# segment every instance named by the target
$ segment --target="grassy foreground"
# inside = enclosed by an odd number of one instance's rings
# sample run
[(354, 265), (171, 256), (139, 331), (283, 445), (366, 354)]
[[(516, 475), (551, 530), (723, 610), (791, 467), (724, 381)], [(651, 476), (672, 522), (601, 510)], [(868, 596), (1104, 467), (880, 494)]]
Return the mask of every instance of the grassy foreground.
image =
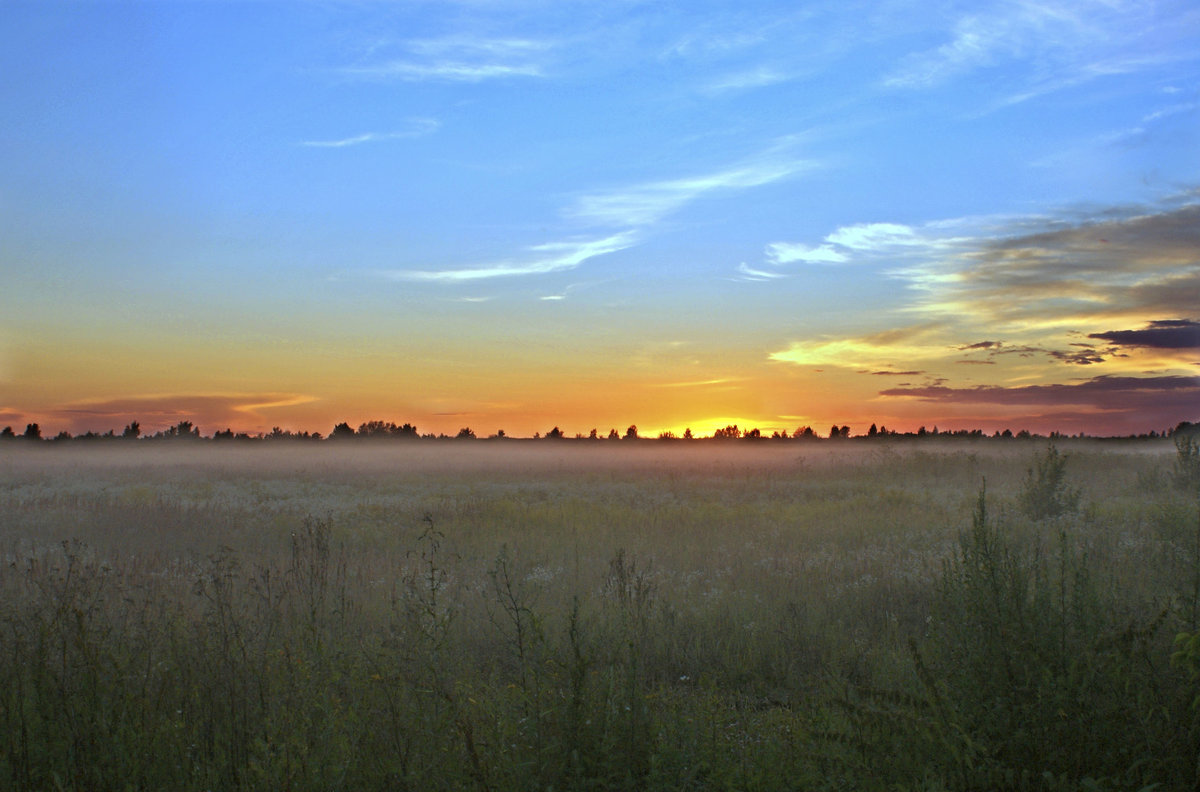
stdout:
[(740, 444), (694, 453), (683, 444), (399, 449), (15, 449), (0, 456), (0, 787), (22, 790), (706, 790), (710, 789), (1067, 790), (1196, 789), (1200, 736), (1200, 503), (1187, 449), (1165, 441), (1125, 444), (992, 442), (941, 447), (846, 443), (807, 447)]

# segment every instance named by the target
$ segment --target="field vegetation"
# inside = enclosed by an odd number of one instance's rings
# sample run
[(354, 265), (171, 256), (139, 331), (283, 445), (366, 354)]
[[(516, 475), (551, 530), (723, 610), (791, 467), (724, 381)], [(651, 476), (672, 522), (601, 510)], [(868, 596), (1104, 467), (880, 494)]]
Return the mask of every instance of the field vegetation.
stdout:
[(339, 446), (51, 447), (10, 443), (0, 455), (0, 787), (21, 790), (989, 790), (1176, 790), (1197, 788), (1200, 743), (1200, 474), (1194, 437), (1137, 441), (1027, 440), (903, 444), (687, 444)]

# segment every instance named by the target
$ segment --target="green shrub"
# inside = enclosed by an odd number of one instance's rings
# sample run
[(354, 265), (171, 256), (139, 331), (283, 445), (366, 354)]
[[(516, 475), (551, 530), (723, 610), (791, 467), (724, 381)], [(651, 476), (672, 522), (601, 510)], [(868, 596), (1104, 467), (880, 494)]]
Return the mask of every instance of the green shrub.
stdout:
[(1043, 453), (1034, 458), (1034, 467), (1029, 469), (1019, 496), (1019, 502), (1022, 509), (1032, 519), (1045, 519), (1075, 512), (1078, 508), (1080, 497), (1079, 490), (1067, 486), (1065, 481), (1067, 457), (1059, 452), (1055, 445), (1050, 444)]

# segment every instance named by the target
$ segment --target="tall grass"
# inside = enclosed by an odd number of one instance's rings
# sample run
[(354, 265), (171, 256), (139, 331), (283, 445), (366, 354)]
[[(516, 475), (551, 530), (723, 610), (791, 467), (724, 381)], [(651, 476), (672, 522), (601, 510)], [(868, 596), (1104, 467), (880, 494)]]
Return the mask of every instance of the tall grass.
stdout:
[[(620, 464), (524, 460), (516, 468), (478, 463), (466, 473), (438, 460), (417, 465), (390, 457), (345, 473), (323, 459), (246, 461), (235, 479), (220, 465), (62, 462), (25, 458), (0, 469), (0, 786), (29, 790), (225, 789), (1092, 789), (1193, 788), (1200, 738), (1196, 707), (1200, 662), (1192, 644), (1200, 595), (1200, 517), (1194, 495), (1170, 485), (1175, 469), (1170, 452), (1081, 447), (1064, 456), (1024, 443), (1004, 455), (980, 450), (698, 459), (622, 457)], [(1078, 499), (1055, 514), (1029, 508), (1033, 491), (1052, 503), (1065, 490)]]

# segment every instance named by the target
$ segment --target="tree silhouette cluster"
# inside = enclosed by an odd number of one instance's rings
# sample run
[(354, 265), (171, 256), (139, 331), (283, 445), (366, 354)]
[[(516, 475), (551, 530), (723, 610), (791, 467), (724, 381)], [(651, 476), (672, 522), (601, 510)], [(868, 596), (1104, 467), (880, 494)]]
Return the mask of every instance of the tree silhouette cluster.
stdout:
[[(404, 441), (492, 441), (513, 439), (502, 430), (481, 439), (471, 427), (463, 427), (455, 435), (420, 433), (415, 425), (374, 420), (362, 423), (356, 429), (346, 422), (337, 423), (326, 438), (318, 432), (295, 432), (276, 427), (267, 433), (236, 433), (228, 428), (216, 431), (208, 438), (201, 435), (199, 427), (186, 419), (152, 434), (144, 433), (138, 420), (131, 422), (119, 434), (112, 429), (104, 433), (88, 432), (76, 436), (64, 430), (50, 438), (43, 437), (39, 423), (29, 423), (21, 434), (8, 425), (0, 431), (0, 444), (26, 442), (54, 444), (69, 442), (195, 442), (204, 440), (225, 442)], [(922, 426), (914, 432), (898, 432), (873, 423), (865, 434), (852, 435), (849, 425), (832, 425), (824, 437), (808, 426), (801, 426), (791, 433), (776, 430), (767, 435), (758, 428), (743, 429), (733, 424), (718, 429), (709, 437), (696, 437), (689, 427), (680, 436), (669, 430), (659, 433), (653, 442), (688, 442), (852, 440), (856, 441), (949, 439), (956, 440), (995, 439), (1000, 440), (1063, 439), (1071, 436), (1056, 432), (1042, 435), (1023, 430), (1014, 433), (1011, 429), (998, 430), (989, 435), (981, 429), (941, 431), (935, 426), (930, 430)], [(604, 434), (594, 427), (587, 435), (575, 434), (574, 441), (652, 441), (641, 436), (636, 425), (630, 425), (622, 434), (614, 427)], [(1200, 424), (1184, 421), (1173, 428), (1124, 437), (1134, 439), (1149, 439), (1200, 436)], [(543, 434), (537, 431), (531, 440), (571, 441), (558, 425)], [(1088, 437), (1081, 433), (1073, 437)]]

